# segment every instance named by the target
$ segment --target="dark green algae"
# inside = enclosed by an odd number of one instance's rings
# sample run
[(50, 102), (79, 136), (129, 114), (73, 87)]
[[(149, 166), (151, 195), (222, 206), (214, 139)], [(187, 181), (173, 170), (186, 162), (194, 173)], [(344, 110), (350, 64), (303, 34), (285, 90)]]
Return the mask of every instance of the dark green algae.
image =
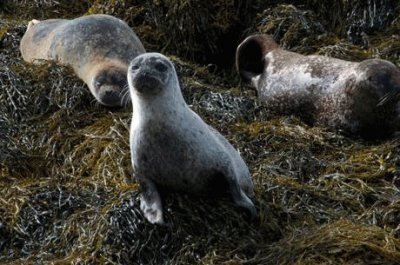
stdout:
[[(400, 208), (399, 139), (395, 138), (372, 141), (353, 138), (319, 127), (310, 127), (294, 116), (278, 116), (257, 100), (255, 93), (240, 84), (232, 66), (234, 49), (241, 39), (253, 32), (271, 33), (285, 48), (305, 54), (323, 54), (348, 60), (358, 60), (381, 57), (400, 65), (399, 6), (387, 1), (336, 1), (334, 6), (328, 1), (212, 1), (212, 5), (195, 1), (116, 1), (77, 1), (68, 6), (66, 1), (3, 1), (0, 5), (0, 151), (0, 263), (5, 264), (398, 264), (400, 260)], [(144, 41), (149, 50), (162, 51), (171, 57), (177, 69), (185, 99), (192, 109), (229, 139), (247, 162), (254, 179), (259, 220), (251, 222), (227, 199), (194, 198), (183, 194), (166, 194), (164, 204), (168, 226), (161, 227), (148, 224), (141, 215), (138, 205), (138, 185), (132, 181), (128, 138), (131, 109), (111, 109), (98, 105), (82, 82), (68, 68), (49, 63), (34, 65), (23, 63), (18, 50), (19, 42), (31, 18), (71, 17), (98, 12), (113, 14), (127, 21)], [(380, 25), (363, 22), (360, 14), (375, 4), (381, 8), (369, 18), (383, 18)], [(347, 35), (349, 28), (358, 34)], [(215, 60), (229, 55), (230, 60)], [(225, 55), (217, 55), (227, 46)]]

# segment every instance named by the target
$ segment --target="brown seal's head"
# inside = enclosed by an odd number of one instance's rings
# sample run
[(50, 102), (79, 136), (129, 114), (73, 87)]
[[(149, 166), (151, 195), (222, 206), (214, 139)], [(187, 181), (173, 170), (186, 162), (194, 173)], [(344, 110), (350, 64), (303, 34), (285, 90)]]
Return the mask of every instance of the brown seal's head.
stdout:
[[(158, 53), (146, 53), (138, 56), (131, 61), (128, 71), (128, 80), (131, 91), (132, 98), (136, 97), (147, 98), (167, 92), (174, 95), (174, 91), (171, 93), (164, 90), (172, 89), (179, 87), (174, 67), (167, 57)], [(170, 85), (170, 81), (175, 84)]]
[(279, 46), (270, 35), (260, 34), (255, 34), (246, 38), (243, 42), (238, 45), (236, 52), (236, 67), (241, 77), (245, 82), (250, 83), (251, 79), (256, 76), (260, 75), (264, 70), (264, 58), (267, 53), (275, 49), (279, 48)]
[(126, 76), (126, 70), (117, 68), (109, 68), (101, 71), (93, 78), (92, 82), (92, 86), (95, 93), (94, 93), (99, 102), (105, 105), (110, 106), (124, 106), (128, 104), (130, 100), (128, 93), (127, 81)]
[(115, 60), (111, 61), (99, 61), (84, 69), (80, 75), (88, 85), (91, 92), (100, 103), (106, 106), (117, 107), (125, 106), (130, 103), (129, 91), (127, 81), (126, 74), (128, 66), (118, 61)]

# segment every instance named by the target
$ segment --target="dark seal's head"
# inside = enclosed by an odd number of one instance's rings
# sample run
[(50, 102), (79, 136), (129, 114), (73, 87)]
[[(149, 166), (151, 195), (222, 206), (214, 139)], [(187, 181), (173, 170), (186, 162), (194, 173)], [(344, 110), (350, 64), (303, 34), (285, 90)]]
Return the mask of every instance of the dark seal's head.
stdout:
[(352, 100), (348, 100), (347, 106), (349, 110), (346, 115), (350, 125), (350, 129), (344, 128), (347, 131), (353, 134), (357, 134), (367, 139), (380, 138), (391, 136), (400, 129), (400, 69), (390, 62), (378, 59), (369, 59), (359, 63), (357, 69), (358, 76), (355, 85), (350, 85), (346, 87), (345, 94)]
[[(178, 86), (177, 81), (176, 73), (173, 65), (169, 59), (163, 55), (158, 53), (146, 53), (136, 57), (130, 64), (128, 71), (128, 80), (131, 91), (132, 98), (136, 96), (143, 98), (149, 98), (163, 93)], [(176, 82), (176, 84), (170, 86), (170, 82)]]
[(126, 68), (122, 67), (116, 67), (113, 66), (100, 69), (94, 76), (91, 82), (91, 86), (89, 86), (93, 94), (100, 103), (107, 106), (118, 107), (127, 105), (130, 101), (129, 92), (126, 75)]
[(236, 54), (236, 67), (241, 77), (245, 82), (250, 84), (252, 78), (257, 76), (263, 73), (265, 66), (265, 61), (264, 59), (266, 54), (275, 49), (279, 48), (279, 46), (270, 35), (260, 34), (256, 34), (248, 37), (237, 47)]

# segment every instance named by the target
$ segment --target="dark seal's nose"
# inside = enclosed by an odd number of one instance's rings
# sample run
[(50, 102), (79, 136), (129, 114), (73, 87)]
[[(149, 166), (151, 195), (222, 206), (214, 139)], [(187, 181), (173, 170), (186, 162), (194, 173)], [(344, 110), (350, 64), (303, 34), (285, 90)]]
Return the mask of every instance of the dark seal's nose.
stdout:
[(121, 101), (119, 93), (112, 91), (108, 90), (104, 92), (101, 98), (101, 101), (105, 104), (109, 106), (121, 106)]

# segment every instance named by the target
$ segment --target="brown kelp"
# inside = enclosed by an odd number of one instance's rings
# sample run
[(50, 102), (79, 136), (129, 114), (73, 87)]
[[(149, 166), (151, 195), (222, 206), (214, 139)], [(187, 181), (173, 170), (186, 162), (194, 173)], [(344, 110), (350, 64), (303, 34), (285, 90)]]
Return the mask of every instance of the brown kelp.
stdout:
[[(254, 92), (242, 87), (230, 72), (215, 72), (213, 66), (197, 64), (188, 58), (195, 54), (206, 55), (205, 49), (221, 49), (226, 45), (220, 25), (207, 25), (217, 20), (218, 5), (232, 7), (220, 19), (226, 23), (238, 14), (236, 1), (214, 1), (214, 6), (197, 8), (197, 1), (136, 1), (79, 1), (83, 6), (63, 6), (67, 1), (9, 1), (1, 2), (0, 44), (0, 263), (13, 264), (190, 264), (398, 264), (400, 260), (400, 146), (397, 138), (369, 141), (349, 137), (318, 127), (309, 127), (293, 116), (277, 116), (258, 101)], [(138, 206), (138, 185), (132, 180), (128, 138), (131, 109), (110, 109), (96, 104), (84, 83), (77, 78), (70, 69), (46, 62), (38, 66), (23, 63), (17, 47), (30, 19), (63, 16), (71, 17), (97, 11), (115, 15), (127, 20), (148, 43), (150, 49), (161, 51), (166, 37), (178, 42), (176, 23), (180, 23), (191, 40), (197, 40), (206, 30), (214, 33), (190, 46), (179, 48), (172, 43), (164, 49), (170, 54), (176, 67), (185, 99), (192, 109), (229, 139), (249, 165), (255, 185), (258, 220), (252, 223), (227, 199), (219, 200), (193, 197), (183, 194), (167, 194), (164, 202), (168, 227), (151, 226), (143, 218)], [(326, 5), (326, 1), (271, 1), (268, 7), (260, 8), (264, 1), (253, 1), (247, 13), (240, 13), (253, 21), (240, 21), (248, 31), (242, 31), (230, 24), (238, 40), (248, 33), (257, 30), (275, 35), (296, 52), (327, 54), (349, 60), (357, 60), (372, 57), (382, 57), (399, 64), (399, 6), (394, 6), (392, 17), (381, 30), (366, 32), (369, 42), (368, 48), (350, 41), (338, 27), (348, 28), (347, 20), (337, 21), (334, 28), (329, 27), (328, 9), (312, 5)], [(210, 13), (204, 18), (204, 26), (192, 30), (193, 21), (188, 18), (193, 11)], [(347, 12), (346, 5), (337, 7), (337, 12)], [(13, 9), (18, 14), (26, 13), (17, 19), (12, 16)], [(154, 24), (163, 32), (151, 31)], [(164, 6), (175, 6), (175, 13)], [(190, 19), (201, 19), (200, 12)], [(208, 61), (207, 56), (196, 62)], [(162, 6), (162, 11), (150, 12)], [(42, 11), (36, 9), (40, 2)]]

